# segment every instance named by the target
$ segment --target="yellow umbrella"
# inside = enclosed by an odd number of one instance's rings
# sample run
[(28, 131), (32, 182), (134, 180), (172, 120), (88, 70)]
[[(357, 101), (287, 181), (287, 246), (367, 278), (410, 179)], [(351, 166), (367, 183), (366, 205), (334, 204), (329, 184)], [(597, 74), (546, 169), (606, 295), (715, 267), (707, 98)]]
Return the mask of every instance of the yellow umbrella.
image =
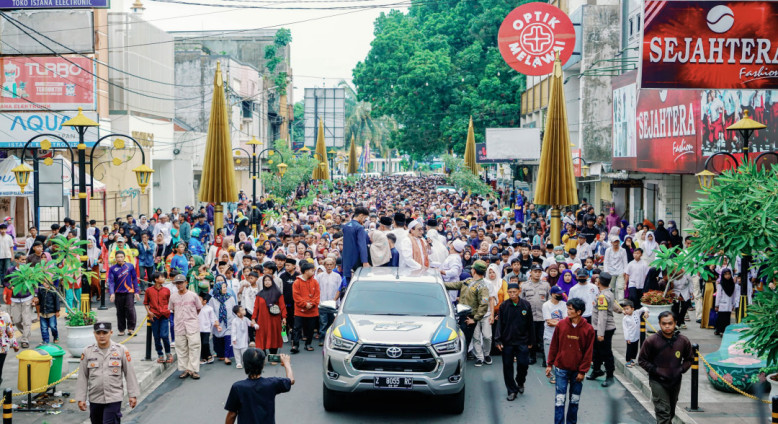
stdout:
[(578, 203), (578, 199), (571, 154), (564, 94), (563, 89), (563, 76), (561, 62), (557, 54), (552, 77), (545, 128), (534, 203), (551, 206), (551, 230), (552, 242), (555, 246), (560, 244), (561, 222), (560, 206), (573, 205)]
[[(316, 180), (329, 180), (329, 167), (324, 135), (323, 121), (320, 119), (319, 124), (316, 148), (314, 156), (319, 163), (314, 169), (312, 177)], [(320, 166), (323, 162), (324, 166)]]
[(472, 173), (476, 175), (480, 172), (480, 168), (476, 161), (476, 156), (474, 135), (473, 122), (472, 117), (470, 117), (464, 159), (465, 166), (470, 169)]
[(219, 61), (217, 67), (214, 78), (214, 87), (206, 146), (199, 197), (200, 201), (215, 203), (214, 224), (215, 228), (221, 228), (224, 222), (222, 202), (237, 202), (237, 188), (231, 148), (229, 125), (222, 74)]
[(354, 137), (353, 133), (351, 139), (351, 144), (349, 154), (348, 168), (347, 173), (350, 174), (356, 174), (358, 165), (357, 160), (356, 150)]

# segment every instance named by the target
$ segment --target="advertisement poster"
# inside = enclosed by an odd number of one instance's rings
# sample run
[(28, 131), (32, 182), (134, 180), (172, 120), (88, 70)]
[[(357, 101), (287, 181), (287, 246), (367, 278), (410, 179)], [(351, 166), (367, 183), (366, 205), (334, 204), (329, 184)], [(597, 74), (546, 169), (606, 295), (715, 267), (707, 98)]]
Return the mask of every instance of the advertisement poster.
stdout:
[(80, 107), (86, 110), (96, 110), (96, 81), (94, 64), (90, 58), (78, 57), (6, 57), (0, 59), (0, 67), (2, 67), (2, 92), (0, 92), (0, 110), (15, 111), (56, 110), (75, 110)]
[[(61, 137), (74, 147), (78, 142), (78, 134), (73, 127), (63, 127), (63, 123), (77, 115), (76, 111), (55, 113), (47, 112), (16, 112), (0, 113), (0, 148), (22, 148), (28, 140), (41, 134), (53, 134)], [(99, 137), (99, 127), (89, 127), (85, 135), (86, 145), (91, 148)], [(88, 111), (83, 114), (91, 120), (99, 122), (98, 113)], [(65, 147), (63, 143), (54, 138), (48, 138), (54, 147)], [(36, 140), (40, 142), (44, 138)], [(37, 142), (33, 146), (38, 146)]]
[(643, 33), (641, 87), (667, 89), (678, 88), (701, 89), (765, 89), (778, 88), (778, 32), (774, 30), (778, 17), (778, 2), (768, 1), (668, 1), (646, 0), (644, 11), (644, 29)]
[(109, 0), (0, 0), (0, 9), (62, 9), (85, 8), (109, 8), (110, 4)]
[(641, 90), (638, 96), (636, 124), (637, 159), (635, 170), (660, 173), (695, 173), (697, 168), (697, 159), (700, 153), (699, 142), (700, 111), (699, 92), (692, 90)]
[(634, 83), (613, 90), (613, 158), (628, 157), (634, 157), (636, 153), (636, 118), (635, 114), (630, 112), (635, 110), (636, 96), (636, 84)]

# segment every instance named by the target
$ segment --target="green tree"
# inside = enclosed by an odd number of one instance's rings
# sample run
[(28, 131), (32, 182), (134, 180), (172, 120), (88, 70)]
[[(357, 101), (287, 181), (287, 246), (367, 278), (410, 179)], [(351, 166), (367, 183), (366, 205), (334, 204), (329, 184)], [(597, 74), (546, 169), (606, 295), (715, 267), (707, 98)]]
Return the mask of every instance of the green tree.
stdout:
[[(262, 182), (266, 192), (281, 198), (286, 199), (290, 196), (302, 185), (311, 180), (314, 167), (318, 166), (318, 162), (313, 157), (306, 155), (295, 156), (285, 140), (275, 140), (274, 145), (276, 153), (271, 156), (266, 157), (274, 162), (268, 165), (272, 172), (263, 172), (261, 176)], [(287, 169), (283, 177), (278, 175), (278, 165), (283, 162), (287, 165)]]
[(366, 140), (370, 141), (372, 148), (384, 155), (389, 141), (393, 132), (397, 130), (397, 123), (393, 118), (385, 115), (374, 118), (372, 112), (372, 105), (368, 102), (359, 100), (356, 92), (351, 85), (345, 81), (341, 81), (338, 86), (345, 89), (345, 106), (346, 124), (345, 138), (350, 142), (352, 134), (357, 144), (363, 146)]
[(480, 2), (452, 0), (443, 2), (414, 3), (406, 14), (395, 10), (380, 16), (375, 23), (375, 38), (371, 43), (371, 49), (364, 61), (357, 64), (353, 72), (360, 100), (371, 102), (373, 114), (392, 116), (398, 125), (391, 138), (390, 147), (395, 148), (417, 160), (445, 151), (464, 152), (469, 117), (472, 116), (477, 127), (476, 142), (483, 142), (485, 128), (517, 126), (519, 122), (520, 96), (525, 86), (525, 77), (509, 68), (502, 58), (496, 45), (498, 28), (505, 16), (514, 8), (527, 1), (484, 0)]
[(297, 142), (302, 142), (304, 139), (304, 120), (305, 116), (304, 109), (304, 101), (300, 101), (296, 103), (295, 102), (293, 110), (294, 118), (292, 125), (291, 131), (292, 135), (292, 139)]

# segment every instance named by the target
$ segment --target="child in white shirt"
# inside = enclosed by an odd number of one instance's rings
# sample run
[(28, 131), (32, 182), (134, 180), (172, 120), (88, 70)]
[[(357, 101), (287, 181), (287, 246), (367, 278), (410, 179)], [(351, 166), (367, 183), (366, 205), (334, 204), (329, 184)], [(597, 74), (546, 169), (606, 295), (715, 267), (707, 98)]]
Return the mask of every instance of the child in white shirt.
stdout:
[(213, 327), (217, 327), (217, 331), (221, 331), (221, 327), (218, 321), (218, 318), (212, 307), (208, 304), (211, 297), (208, 293), (199, 293), (203, 306), (198, 315), (201, 344), (201, 364), (209, 364), (214, 362), (214, 358), (211, 354), (210, 342), (211, 330)]
[(647, 308), (643, 307), (635, 311), (633, 302), (629, 300), (624, 300), (620, 303), (624, 313), (623, 322), (623, 327), (624, 337), (627, 344), (626, 359), (626, 367), (634, 367), (636, 364), (634, 360), (637, 356), (638, 352), (638, 344), (640, 337), (640, 328), (641, 316), (647, 318), (649, 314)]
[(250, 319), (246, 317), (246, 311), (244, 307), (237, 305), (233, 307), (233, 312), (236, 316), (231, 323), (231, 336), (236, 363), (236, 368), (240, 369), (243, 368), (242, 361), (242, 355), (247, 350), (249, 339), (248, 332), (250, 327), (258, 329), (258, 325), (252, 325)]

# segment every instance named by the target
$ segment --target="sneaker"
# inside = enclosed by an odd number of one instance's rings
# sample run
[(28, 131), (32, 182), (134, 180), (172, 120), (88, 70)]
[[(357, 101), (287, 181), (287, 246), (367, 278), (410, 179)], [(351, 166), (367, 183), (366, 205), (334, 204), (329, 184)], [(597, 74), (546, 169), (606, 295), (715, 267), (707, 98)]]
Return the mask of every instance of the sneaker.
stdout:
[(631, 361), (626, 362), (625, 366), (631, 368), (635, 366), (635, 365), (634, 361), (630, 360)]
[(209, 362), (206, 360), (201, 360), (200, 363), (202, 365), (206, 364)]
[(215, 361), (214, 357), (209, 357), (209, 358), (206, 363), (209, 364), (213, 364)]
[(476, 367), (480, 367), (482, 366), (484, 362), (482, 360), (478, 359), (477, 361), (476, 359), (475, 365)]
[(490, 356), (486, 356), (484, 359), (484, 363), (487, 365), (492, 365), (493, 362), (491, 357)]
[(679, 328), (682, 329), (687, 329), (687, 325), (685, 324), (681, 324)]
[(240, 364), (237, 364), (236, 367), (237, 369), (241, 369), (244, 367)]
[(551, 384), (555, 384), (556, 382), (556, 380), (554, 376), (552, 375), (549, 379), (549, 383)]

